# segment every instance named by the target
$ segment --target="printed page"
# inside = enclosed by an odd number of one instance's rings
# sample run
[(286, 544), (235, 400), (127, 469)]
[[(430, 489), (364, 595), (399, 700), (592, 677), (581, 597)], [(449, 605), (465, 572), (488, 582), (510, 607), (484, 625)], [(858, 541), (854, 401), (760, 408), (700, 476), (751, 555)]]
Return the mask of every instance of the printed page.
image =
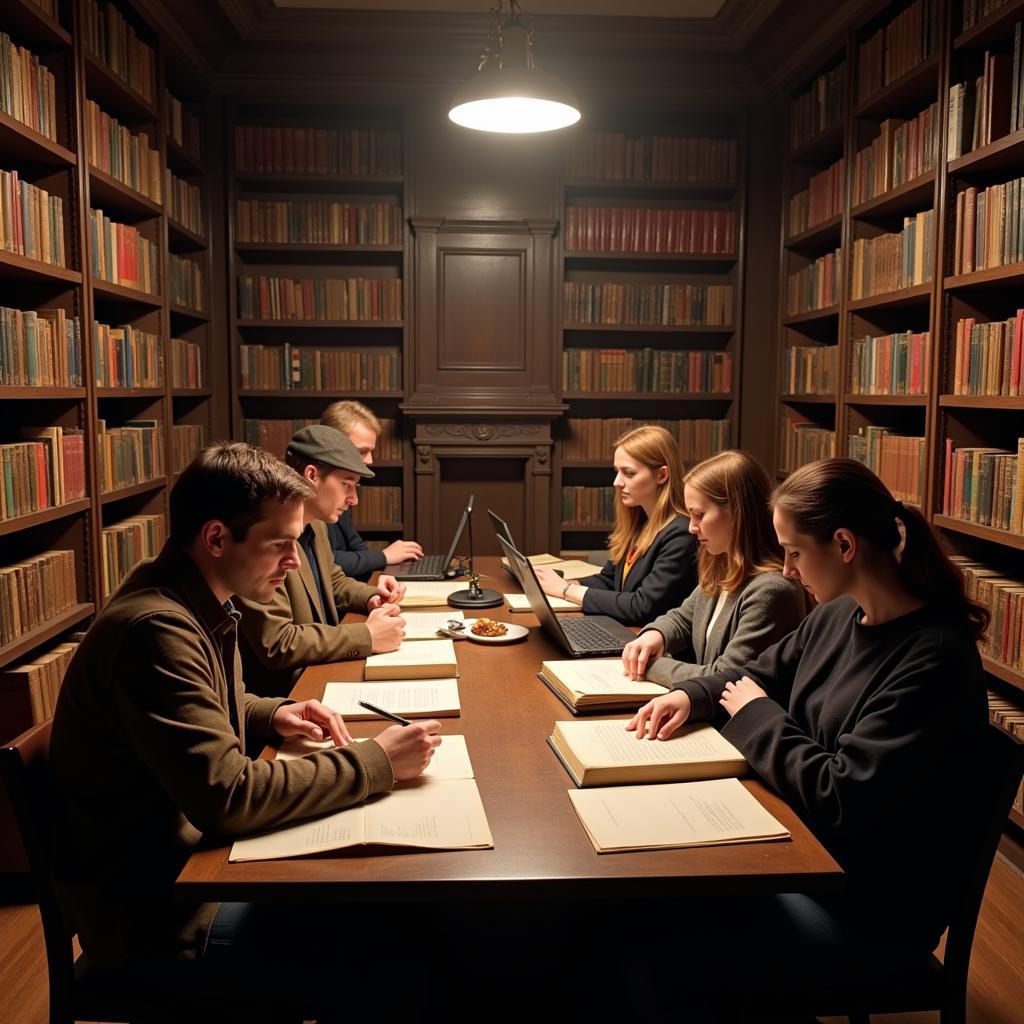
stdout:
[(290, 857), (345, 848), (363, 843), (365, 834), (364, 807), (356, 806), (321, 818), (266, 834), (239, 840), (233, 844), (229, 857), (230, 862), (262, 860)]
[[(442, 735), (440, 744), (420, 778), (425, 779), (470, 779), (475, 777), (464, 735)], [(295, 759), (320, 750), (331, 749), (334, 745), (332, 740), (317, 742), (304, 737), (293, 737), (283, 742), (277, 754), (277, 760)], [(418, 784), (417, 779), (410, 783), (400, 783), (401, 786), (414, 785)], [(356, 743), (365, 742), (365, 738), (357, 738)]]
[(399, 678), (428, 678), (452, 676), (458, 674), (454, 643), (451, 639), (446, 638), (407, 644), (392, 652), (370, 655), (365, 661), (364, 676), (367, 680)]
[(386, 680), (370, 682), (333, 682), (326, 685), (323, 703), (350, 721), (371, 720), (387, 722), (358, 704), (359, 700), (365, 700), (385, 710), (404, 717), (423, 718), (458, 715), (461, 709), (457, 678), (450, 677), (424, 680)]
[(409, 788), (396, 789), (385, 798), (366, 805), (366, 843), (438, 849), (468, 849), (493, 847), (493, 841), (477, 786), (473, 779), (460, 780), (434, 780)]
[(745, 763), (743, 755), (711, 725), (703, 724), (682, 727), (670, 740), (637, 740), (634, 732), (627, 732), (624, 726), (628, 719), (613, 721), (563, 721), (555, 723), (555, 732), (561, 734), (564, 742), (586, 766), (627, 766), (632, 765), (736, 762)]
[[(506, 606), (511, 612), (531, 612), (532, 610), (526, 595), (521, 594), (504, 594), (503, 598)], [(580, 606), (558, 597), (548, 596), (548, 601), (553, 611), (559, 612), (564, 611), (580, 612)]]
[(540, 669), (551, 678), (556, 678), (568, 689), (576, 693), (588, 695), (599, 695), (658, 696), (667, 692), (667, 687), (641, 680), (633, 681), (624, 676), (621, 658), (608, 659), (564, 660), (544, 661)]
[(447, 626), (450, 620), (464, 621), (463, 612), (453, 609), (448, 612), (407, 612), (403, 610), (402, 617), (406, 621), (404, 641), (438, 639), (438, 630)]

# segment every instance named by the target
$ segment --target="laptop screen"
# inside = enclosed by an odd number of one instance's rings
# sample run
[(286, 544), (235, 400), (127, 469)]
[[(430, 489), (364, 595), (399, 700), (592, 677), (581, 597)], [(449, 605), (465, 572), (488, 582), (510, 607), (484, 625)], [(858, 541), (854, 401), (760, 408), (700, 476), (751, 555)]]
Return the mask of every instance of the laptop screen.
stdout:
[(448, 570), (454, 557), (457, 546), (465, 529), (473, 510), (475, 495), (471, 494), (463, 511), (459, 522), (453, 535), (447, 554), (444, 565), (444, 569)]
[(552, 609), (528, 559), (499, 534), (498, 541), (509, 563), (516, 568), (516, 575), (520, 582), (533, 612), (547, 633), (567, 651), (572, 649), (556, 614)]
[[(504, 520), (491, 510), (487, 509), (488, 513), (495, 531), (496, 536), (499, 542), (504, 541), (513, 548), (517, 548), (508, 525)], [(508, 567), (515, 579), (523, 586), (517, 563), (506, 556), (508, 563)]]

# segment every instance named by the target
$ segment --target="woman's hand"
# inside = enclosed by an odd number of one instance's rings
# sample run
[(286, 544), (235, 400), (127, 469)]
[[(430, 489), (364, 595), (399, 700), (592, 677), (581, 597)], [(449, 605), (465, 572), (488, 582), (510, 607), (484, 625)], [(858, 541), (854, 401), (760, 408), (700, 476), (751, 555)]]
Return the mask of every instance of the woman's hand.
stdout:
[[(544, 592), (549, 596), (562, 598), (564, 589), (566, 590), (567, 582), (548, 567), (538, 566), (534, 570)], [(572, 600), (571, 594), (566, 594), (565, 600)]]
[(636, 739), (669, 739), (688, 718), (691, 712), (690, 698), (684, 691), (676, 690), (654, 699), (643, 706), (626, 726), (627, 730), (636, 732)]
[(747, 704), (756, 699), (768, 696), (761, 686), (748, 676), (743, 676), (738, 682), (727, 682), (720, 703), (730, 716), (734, 716), (737, 712)]
[(622, 658), (624, 673), (630, 680), (642, 680), (649, 663), (663, 655), (665, 650), (664, 636), (657, 630), (647, 630), (625, 646), (622, 653)]

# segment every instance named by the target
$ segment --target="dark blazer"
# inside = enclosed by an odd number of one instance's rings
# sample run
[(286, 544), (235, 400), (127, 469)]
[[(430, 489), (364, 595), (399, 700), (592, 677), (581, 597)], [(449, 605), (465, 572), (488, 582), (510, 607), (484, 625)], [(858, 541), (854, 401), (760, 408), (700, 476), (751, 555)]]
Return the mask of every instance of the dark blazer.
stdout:
[(609, 615), (628, 625), (642, 625), (680, 605), (696, 586), (697, 580), (696, 556), (698, 547), (696, 539), (688, 532), (689, 518), (680, 514), (659, 532), (651, 546), (634, 564), (626, 579), (625, 588), (622, 582), (622, 565), (609, 560), (599, 574), (578, 581), (587, 588), (581, 608), (585, 613)]
[(350, 578), (366, 583), (374, 571), (382, 571), (387, 563), (382, 551), (368, 548), (365, 542), (354, 526), (351, 510), (346, 510), (335, 524), (327, 524), (327, 530), (335, 564)]

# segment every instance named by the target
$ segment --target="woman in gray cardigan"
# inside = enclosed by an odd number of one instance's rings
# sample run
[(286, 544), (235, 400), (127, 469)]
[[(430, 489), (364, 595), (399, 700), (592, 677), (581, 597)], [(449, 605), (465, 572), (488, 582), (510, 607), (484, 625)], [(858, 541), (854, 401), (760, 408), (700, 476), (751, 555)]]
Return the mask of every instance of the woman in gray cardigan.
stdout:
[(762, 466), (746, 453), (728, 450), (703, 461), (686, 474), (683, 493), (690, 518), (689, 530), (699, 542), (699, 583), (683, 603), (647, 624), (636, 640), (627, 645), (622, 656), (626, 674), (632, 679), (645, 679), (666, 685), (744, 664), (794, 630), (806, 612), (802, 587), (782, 576), (782, 554), (773, 528), (769, 506), (771, 484)]

